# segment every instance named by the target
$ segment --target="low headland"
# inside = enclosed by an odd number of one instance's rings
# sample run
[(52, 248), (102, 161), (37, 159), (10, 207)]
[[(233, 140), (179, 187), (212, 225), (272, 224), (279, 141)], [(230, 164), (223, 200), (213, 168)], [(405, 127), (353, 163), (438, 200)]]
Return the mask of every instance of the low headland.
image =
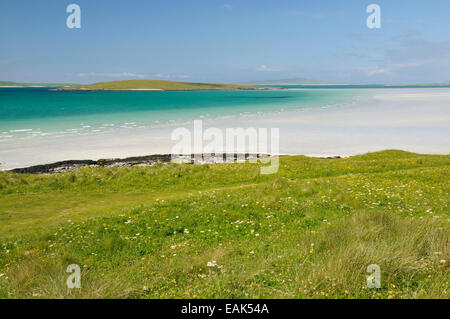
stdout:
[(254, 85), (229, 84), (215, 83), (205, 83), (183, 82), (159, 80), (124, 80), (120, 81), (114, 81), (102, 82), (85, 85), (77, 85), (53, 89), (59, 91), (183, 91), (206, 90), (265, 90), (270, 88), (254, 86)]
[(64, 83), (27, 83), (8, 81), (0, 81), (0, 88), (9, 88), (36, 87), (66, 87), (76, 85), (78, 84)]
[(397, 88), (408, 87), (448, 87), (450, 86), (450, 82), (446, 83), (438, 82), (436, 83), (425, 83), (407, 84), (389, 84), (385, 86), (390, 87), (399, 87)]

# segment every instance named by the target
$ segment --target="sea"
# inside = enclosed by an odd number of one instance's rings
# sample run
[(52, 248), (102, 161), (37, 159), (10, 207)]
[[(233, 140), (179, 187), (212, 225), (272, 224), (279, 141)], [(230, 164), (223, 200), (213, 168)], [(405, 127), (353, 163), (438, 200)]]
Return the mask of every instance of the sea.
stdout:
[(416, 87), (398, 88), (378, 86), (284, 86), (266, 90), (200, 91), (60, 91), (47, 87), (0, 87), (0, 170), (50, 163), (63, 160), (113, 158), (170, 153), (174, 142), (171, 134), (179, 126), (191, 130), (194, 120), (204, 120), (205, 127), (228, 128), (279, 128), (279, 152), (283, 154), (299, 154), (311, 156), (347, 156), (388, 149), (395, 149), (428, 154), (448, 154), (450, 150), (450, 87)]
[(236, 91), (56, 91), (46, 87), (25, 87), (21, 88), (0, 88), (0, 142), (18, 139), (30, 139), (49, 136), (83, 135), (147, 127), (151, 128), (177, 125), (181, 125), (195, 119), (211, 120), (290, 111), (320, 108), (333, 108), (354, 103), (358, 97), (362, 96), (363, 90), (353, 90), (306, 89), (302, 87), (288, 87), (278, 90)]

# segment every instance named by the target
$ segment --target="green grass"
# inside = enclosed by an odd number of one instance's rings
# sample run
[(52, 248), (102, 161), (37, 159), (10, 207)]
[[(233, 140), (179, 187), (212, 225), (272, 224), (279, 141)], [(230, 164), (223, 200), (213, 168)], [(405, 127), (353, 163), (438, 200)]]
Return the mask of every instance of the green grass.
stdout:
[(226, 90), (249, 89), (260, 89), (262, 88), (249, 85), (231, 84), (203, 83), (182, 82), (159, 80), (123, 80), (121, 81), (114, 81), (102, 82), (86, 85), (72, 86), (66, 90), (80, 89), (97, 90), (129, 90), (136, 89), (159, 90), (163, 90), (167, 91), (174, 90)]
[[(85, 168), (72, 172), (53, 175), (24, 175), (0, 172), (0, 275), (0, 298), (267, 298), (448, 298), (449, 266), (449, 190), (450, 156), (422, 155), (398, 151), (385, 151), (342, 159), (315, 159), (301, 156), (281, 157), (279, 173), (272, 175), (259, 175), (259, 164), (174, 165), (122, 168)], [(67, 289), (65, 282), (68, 274), (64, 271), (72, 262), (82, 266), (82, 289)], [(366, 285), (366, 266), (377, 263), (381, 268), (382, 289), (368, 289)]]

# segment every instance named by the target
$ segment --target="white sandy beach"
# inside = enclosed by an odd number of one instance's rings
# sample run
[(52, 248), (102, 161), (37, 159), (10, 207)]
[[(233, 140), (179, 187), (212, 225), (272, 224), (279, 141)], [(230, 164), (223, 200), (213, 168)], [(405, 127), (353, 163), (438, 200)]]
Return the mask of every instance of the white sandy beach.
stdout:
[[(290, 112), (261, 116), (252, 116), (216, 121), (204, 121), (204, 128), (212, 126), (220, 128), (280, 128), (280, 154), (300, 154), (314, 156), (346, 156), (387, 149), (399, 149), (413, 152), (431, 154), (450, 154), (450, 88), (403, 88), (401, 89), (374, 89), (370, 99), (351, 105), (337, 108)], [(8, 169), (72, 159), (90, 159), (113, 158), (169, 153), (176, 142), (170, 140), (171, 133), (174, 127), (164, 128), (137, 128), (93, 135), (62, 137), (48, 137), (17, 142), (7, 141), (0, 142), (0, 155), (1, 169)], [(194, 126), (184, 126), (192, 131)]]

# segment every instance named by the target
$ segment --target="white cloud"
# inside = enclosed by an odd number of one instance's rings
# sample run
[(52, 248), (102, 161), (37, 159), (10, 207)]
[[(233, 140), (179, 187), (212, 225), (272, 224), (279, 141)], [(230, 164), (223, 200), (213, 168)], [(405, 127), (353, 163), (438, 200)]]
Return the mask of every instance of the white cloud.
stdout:
[(318, 19), (333, 18), (337, 18), (341, 19), (345, 18), (347, 14), (346, 11), (342, 10), (338, 11), (329, 11), (331, 12), (326, 11), (310, 12), (299, 10), (295, 10), (291, 12), (291, 13), (295, 15), (309, 18)]
[(138, 74), (130, 72), (112, 73), (102, 73), (90, 72), (88, 73), (81, 73), (77, 74), (77, 76), (82, 78), (87, 77), (106, 77), (115, 78), (126, 77), (143, 78), (146, 76), (142, 74)]
[(362, 70), (368, 77), (376, 75), (381, 74), (391, 73), (390, 72), (388, 69), (381, 67), (369, 67), (367, 68), (363, 68)]
[(270, 67), (266, 65), (260, 65), (257, 69), (257, 71), (262, 72), (276, 72), (280, 71), (280, 69), (275, 67)]
[(154, 77), (163, 78), (170, 79), (168, 78), (175, 79), (185, 79), (190, 78), (190, 76), (185, 74), (165, 74), (157, 73), (159, 74), (155, 74)]
[(226, 10), (228, 11), (233, 9), (232, 5), (228, 4), (221, 4), (219, 8), (222, 10)]
[(406, 35), (393, 38), (394, 45), (391, 49), (387, 51), (382, 62), (375, 66), (362, 69), (363, 73), (367, 76), (389, 75), (394, 80), (407, 80), (411, 77), (413, 81), (437, 81), (447, 81), (450, 76), (450, 42), (437, 42), (425, 40), (418, 33), (411, 33)]

